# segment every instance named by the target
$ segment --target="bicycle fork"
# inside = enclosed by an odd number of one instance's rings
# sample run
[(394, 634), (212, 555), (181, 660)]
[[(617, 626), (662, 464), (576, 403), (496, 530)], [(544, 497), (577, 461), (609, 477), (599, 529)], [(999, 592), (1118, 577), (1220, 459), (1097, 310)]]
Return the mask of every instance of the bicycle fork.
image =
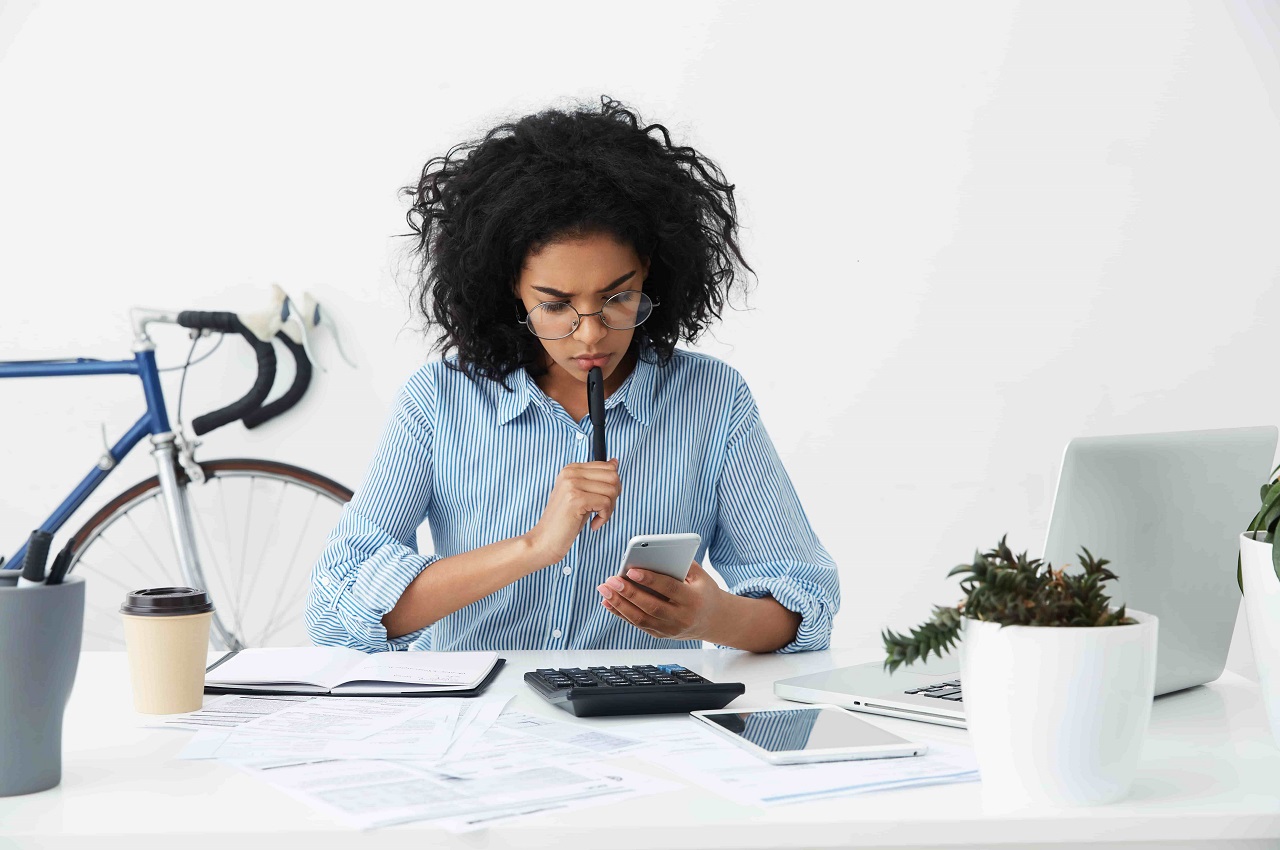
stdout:
[[(160, 487), (163, 496), (180, 568), (183, 578), (190, 586), (208, 591), (208, 587), (200, 563), (186, 489), (177, 476), (177, 453), (174, 433), (168, 432), (151, 437), (154, 448), (151, 453), (155, 459)], [(239, 650), (245, 648), (240, 640), (227, 631), (217, 611), (217, 599), (211, 625), (217, 642), (226, 650)]]

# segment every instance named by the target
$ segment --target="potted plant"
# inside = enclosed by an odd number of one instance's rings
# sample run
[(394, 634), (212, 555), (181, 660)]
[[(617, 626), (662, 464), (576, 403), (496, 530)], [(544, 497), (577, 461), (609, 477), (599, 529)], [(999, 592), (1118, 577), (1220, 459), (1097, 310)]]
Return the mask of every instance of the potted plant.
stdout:
[(973, 563), (956, 566), (948, 575), (962, 574), (963, 600), (953, 607), (936, 607), (930, 620), (905, 635), (883, 631), (889, 671), (935, 652), (940, 656), (959, 639), (964, 711), (987, 799), (1003, 805), (1087, 805), (1111, 802), (1125, 797), (1133, 780), (1153, 700), (1158, 618), (1142, 612), (1113, 609), (1102, 585), (1116, 578), (1105, 559), (1095, 559), (1086, 548), (1081, 552), (1081, 572), (1071, 574), (1023, 554), (1014, 556), (1003, 537), (993, 550), (975, 554)]
[[(1280, 518), (1280, 478), (1261, 487), (1262, 506), (1241, 537), (1237, 579), (1244, 595), (1247, 623), (1273, 739), (1280, 745), (1280, 658), (1277, 654), (1280, 650), (1280, 551), (1273, 545)], [(1274, 478), (1279, 470), (1278, 466), (1268, 478)]]

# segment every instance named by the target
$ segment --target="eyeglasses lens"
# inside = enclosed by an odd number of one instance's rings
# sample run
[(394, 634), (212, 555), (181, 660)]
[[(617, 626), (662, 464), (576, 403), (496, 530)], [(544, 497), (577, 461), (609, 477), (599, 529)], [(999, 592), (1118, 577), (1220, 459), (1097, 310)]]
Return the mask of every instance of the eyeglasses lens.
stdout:
[[(650, 298), (642, 292), (626, 291), (608, 298), (602, 308), (601, 315), (606, 326), (615, 330), (623, 330), (633, 328), (644, 322), (650, 315), (654, 306)], [(537, 336), (548, 339), (557, 339), (569, 336), (576, 330), (580, 319), (580, 314), (569, 304), (561, 302), (545, 302), (529, 312), (527, 321), (530, 329)]]

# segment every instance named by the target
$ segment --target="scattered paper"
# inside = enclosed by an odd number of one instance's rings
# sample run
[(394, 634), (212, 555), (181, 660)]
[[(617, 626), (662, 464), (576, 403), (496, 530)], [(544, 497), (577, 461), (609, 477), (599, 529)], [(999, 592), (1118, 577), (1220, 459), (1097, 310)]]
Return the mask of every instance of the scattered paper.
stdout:
[(486, 826), (486, 815), (505, 819), (523, 814), (532, 814), (585, 799), (640, 791), (621, 773), (599, 774), (567, 767), (537, 765), (519, 771), (461, 780), (436, 774), (397, 762), (344, 759), (315, 761), (233, 761), (236, 766), (339, 821), (363, 830), (413, 821), (449, 819), (455, 829)]
[(432, 699), (426, 709), (394, 726), (359, 740), (330, 740), (321, 738), (272, 735), (243, 730), (200, 729), (179, 754), (179, 759), (251, 759), (313, 757), (326, 758), (403, 759), (407, 758), (438, 759), (443, 755), (451, 740), (460, 712), (462, 699)]
[(461, 717), (453, 738), (444, 756), (453, 759), (462, 758), (487, 731), (492, 727), (511, 699), (511, 695), (475, 698), (462, 707)]
[(207, 705), (198, 710), (182, 714), (149, 719), (144, 725), (195, 729), (206, 728), (237, 728), (260, 716), (269, 714), (316, 699), (310, 696), (252, 696), (224, 695), (213, 700)]
[(238, 727), (241, 731), (253, 733), (327, 740), (359, 740), (398, 725), (430, 708), (420, 700), (412, 699), (350, 697), (346, 698), (324, 697), (291, 706), (276, 712), (260, 716)]
[(645, 725), (649, 746), (634, 755), (665, 766), (686, 779), (744, 805), (753, 806), (792, 803), (918, 785), (978, 781), (978, 770), (971, 748), (950, 742), (928, 741), (930, 751), (920, 756), (784, 765), (773, 765), (699, 727), (697, 721), (686, 719)]

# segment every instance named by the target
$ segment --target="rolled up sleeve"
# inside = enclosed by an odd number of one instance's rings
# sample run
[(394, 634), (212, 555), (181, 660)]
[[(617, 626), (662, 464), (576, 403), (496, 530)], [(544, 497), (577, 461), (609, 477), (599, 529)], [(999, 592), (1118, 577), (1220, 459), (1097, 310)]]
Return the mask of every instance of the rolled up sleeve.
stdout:
[(815, 534), (773, 444), (766, 431), (745, 381), (736, 392), (724, 462), (717, 487), (717, 530), (708, 548), (709, 560), (733, 594), (748, 597), (770, 597), (802, 618), (794, 640), (776, 651), (784, 653), (829, 648), (833, 621), (841, 600), (837, 567)]
[(432, 487), (432, 428), (423, 387), (410, 383), (400, 392), (366, 475), (352, 499), (344, 508), (311, 575), (311, 585), (304, 616), (309, 634), (314, 644), (346, 646), (368, 652), (405, 649), (424, 637), (428, 627), (389, 639), (381, 618), (396, 605), (410, 583), (441, 556), (417, 553), (416, 530), (429, 513)]

